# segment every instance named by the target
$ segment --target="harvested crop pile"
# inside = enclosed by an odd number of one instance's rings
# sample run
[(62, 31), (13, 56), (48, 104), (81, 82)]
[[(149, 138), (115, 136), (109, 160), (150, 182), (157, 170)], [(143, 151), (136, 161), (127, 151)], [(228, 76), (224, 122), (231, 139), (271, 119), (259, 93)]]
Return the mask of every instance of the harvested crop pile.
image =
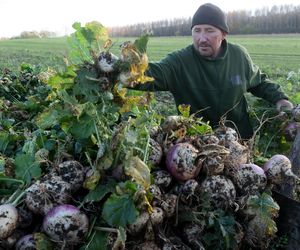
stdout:
[(272, 197), (272, 187), (298, 178), (292, 173), (290, 159), (278, 153), (261, 165), (253, 162), (249, 146), (239, 138), (237, 131), (222, 124), (213, 130), (208, 123), (189, 113), (189, 106), (179, 106), (181, 114), (164, 117), (156, 114), (151, 107), (152, 97), (148, 92), (138, 96), (124, 89), (153, 80), (145, 75), (148, 63), (146, 52), (147, 36), (143, 36), (135, 41), (122, 44), (119, 57), (111, 53), (112, 42), (108, 39), (106, 29), (98, 23), (92, 22), (83, 27), (78, 23), (74, 24), (75, 32), (70, 38), (74, 47), (70, 59), (71, 63), (64, 72), (42, 71), (37, 67), (23, 64), (19, 76), (7, 69), (2, 69), (1, 101), (0, 160), (1, 166), (0, 245), (1, 249), (154, 249), (231, 249), (250, 248), (267, 249), (275, 238), (277, 230), (275, 220), (278, 215), (279, 207)]

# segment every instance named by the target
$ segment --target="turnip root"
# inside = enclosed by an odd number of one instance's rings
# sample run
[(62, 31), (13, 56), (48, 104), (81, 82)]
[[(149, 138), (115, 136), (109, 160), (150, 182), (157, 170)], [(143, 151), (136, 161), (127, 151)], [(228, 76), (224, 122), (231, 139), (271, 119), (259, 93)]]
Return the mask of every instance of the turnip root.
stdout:
[(300, 123), (298, 122), (292, 122), (288, 124), (284, 127), (284, 135), (287, 141), (294, 141), (296, 137), (298, 129), (300, 128)]
[(48, 212), (44, 218), (42, 227), (45, 233), (54, 241), (68, 244), (69, 245), (75, 245), (83, 241), (83, 239), (87, 232), (89, 227), (89, 221), (87, 216), (76, 207), (72, 205), (66, 204), (60, 205), (55, 207)]
[(164, 189), (170, 186), (171, 182), (172, 182), (172, 178), (169, 172), (163, 170), (159, 170), (152, 173), (154, 182), (155, 184)]
[(127, 230), (130, 234), (135, 235), (139, 233), (146, 227), (147, 223), (149, 220), (150, 216), (148, 212), (145, 211), (141, 213), (140, 214), (136, 219), (135, 222), (132, 223), (127, 226)]
[(115, 68), (115, 65), (118, 60), (118, 57), (115, 55), (107, 51), (108, 52), (101, 52), (98, 58), (98, 62), (100, 70), (106, 73), (112, 72)]
[(200, 172), (201, 166), (200, 162), (197, 161), (198, 151), (195, 147), (188, 143), (179, 143), (174, 146), (168, 151), (167, 156), (166, 163), (168, 170), (173, 177), (180, 181), (185, 181), (189, 179), (195, 178), (198, 174)]
[(238, 141), (239, 136), (238, 135), (237, 131), (232, 128), (224, 126), (220, 126), (214, 131), (216, 136), (219, 138), (221, 144), (223, 144), (223, 145), (230, 141)]
[(183, 124), (184, 117), (176, 115), (172, 115), (167, 117), (166, 118), (161, 125), (163, 132), (168, 133), (175, 130), (179, 129)]
[(150, 139), (150, 153), (148, 159), (149, 163), (154, 166), (159, 165), (159, 164), (161, 161), (163, 155), (163, 151), (162, 148), (159, 143), (152, 139)]
[(280, 154), (275, 154), (277, 155), (272, 156), (265, 164), (263, 168), (266, 174), (268, 181), (273, 184), (277, 184), (279, 185), (284, 183), (288, 178), (293, 178), (291, 179), (297, 180), (298, 178), (292, 171), (291, 167), (291, 163), (289, 159), (285, 156)]
[(295, 121), (300, 122), (300, 104), (296, 105), (292, 110), (292, 115)]
[(209, 176), (212, 175), (218, 175), (222, 173), (224, 169), (224, 161), (223, 157), (219, 156), (220, 155), (216, 155), (212, 157), (211, 156), (206, 158), (203, 162), (202, 168), (204, 173)]
[[(51, 242), (44, 234), (40, 233), (35, 233), (33, 234), (29, 234), (25, 235), (18, 240), (15, 247), (16, 250), (31, 250), (38, 249), (38, 246), (44, 245), (42, 246), (46, 249), (53, 249), (53, 245)], [(40, 244), (39, 242), (40, 240)]]
[(71, 198), (71, 185), (63, 180), (58, 176), (46, 180), (43, 182), (39, 180), (26, 189), (26, 195), (25, 202), (28, 208), (34, 213), (44, 215), (51, 209), (58, 204), (66, 204)]
[(163, 197), (163, 198), (159, 204), (160, 207), (164, 210), (166, 217), (172, 217), (175, 213), (177, 206), (177, 204), (178, 196), (174, 194), (165, 194)]
[(249, 245), (258, 249), (268, 249), (269, 244), (272, 239), (276, 236), (277, 229), (276, 224), (271, 218), (263, 216), (257, 215), (251, 220), (247, 226), (245, 239), (249, 244)]
[(229, 149), (230, 153), (229, 154), (226, 158), (224, 162), (225, 164), (225, 168), (236, 168), (241, 164), (243, 164), (248, 163), (249, 157), (249, 149), (248, 147), (241, 144), (237, 141), (227, 141), (225, 146)]
[(0, 239), (4, 239), (10, 236), (17, 227), (18, 221), (18, 212), (15, 206), (11, 204), (2, 204), (4, 205), (0, 205)]
[(154, 184), (152, 184), (151, 186), (150, 184), (149, 191), (151, 195), (152, 195), (153, 199), (157, 200), (161, 200), (162, 198), (162, 193), (159, 187), (160, 186), (158, 186)]
[(203, 180), (201, 184), (201, 189), (203, 193), (203, 194), (207, 194), (210, 198), (212, 205), (213, 205), (219, 208), (223, 208), (225, 209), (232, 205), (234, 203), (236, 196), (236, 190), (234, 185), (231, 180), (222, 175), (213, 175), (215, 176), (210, 176)]
[(59, 164), (58, 167), (58, 172), (59, 176), (61, 176), (63, 180), (71, 185), (71, 191), (73, 192), (77, 191), (80, 187), (82, 187), (85, 177), (85, 171), (84, 167), (77, 161), (72, 160), (68, 161), (65, 161)]
[(231, 179), (237, 188), (240, 193), (245, 194), (250, 194), (259, 193), (263, 191), (266, 186), (267, 182), (267, 178), (265, 173), (263, 169), (258, 166), (254, 164), (241, 164), (237, 169), (233, 169), (230, 174)]
[(23, 236), (26, 234), (21, 230), (17, 229), (15, 229), (11, 235), (4, 239), (0, 239), (0, 249), (6, 250), (11, 249), (16, 249), (15, 246), (16, 242)]

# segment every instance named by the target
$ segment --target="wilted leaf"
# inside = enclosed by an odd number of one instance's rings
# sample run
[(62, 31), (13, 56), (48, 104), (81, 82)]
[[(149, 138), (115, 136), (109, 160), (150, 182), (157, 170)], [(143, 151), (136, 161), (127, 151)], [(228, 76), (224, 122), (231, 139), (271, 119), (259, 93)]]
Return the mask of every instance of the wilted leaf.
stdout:
[(136, 182), (142, 186), (147, 190), (149, 187), (151, 183), (151, 179), (150, 170), (148, 166), (138, 157), (136, 156), (132, 156), (126, 161), (125, 166), (125, 171), (126, 175), (131, 176)]

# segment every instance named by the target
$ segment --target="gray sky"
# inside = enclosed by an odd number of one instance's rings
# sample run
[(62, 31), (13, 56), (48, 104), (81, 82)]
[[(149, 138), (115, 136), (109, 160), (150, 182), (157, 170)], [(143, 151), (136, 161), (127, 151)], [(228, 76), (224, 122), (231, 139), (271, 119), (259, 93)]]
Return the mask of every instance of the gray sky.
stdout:
[(146, 1), (142, 0), (49, 0), (0, 0), (0, 21), (1, 25), (0, 32), (0, 37), (9, 37), (18, 35), (23, 31), (39, 31), (43, 30), (52, 31), (62, 35), (73, 32), (72, 25), (75, 22), (81, 22), (83, 26), (86, 22), (97, 21), (107, 27), (114, 26), (119, 26), (144, 22), (148, 22), (179, 17), (187, 17), (192, 16), (198, 7), (202, 4), (208, 2), (214, 3), (226, 12), (234, 10), (253, 10), (276, 5), (291, 4), (300, 5), (300, 0), (225, 0), (213, 0), (209, 1), (189, 0), (150, 0)]

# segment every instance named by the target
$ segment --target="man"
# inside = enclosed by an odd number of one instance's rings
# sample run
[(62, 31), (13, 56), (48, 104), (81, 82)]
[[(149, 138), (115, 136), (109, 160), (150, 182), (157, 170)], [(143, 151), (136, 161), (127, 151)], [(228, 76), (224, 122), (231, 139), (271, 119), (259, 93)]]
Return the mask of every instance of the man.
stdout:
[(170, 54), (160, 62), (154, 63), (149, 63), (149, 69), (147, 73), (156, 80), (152, 83), (141, 85), (138, 88), (142, 90), (159, 91), (170, 91), (173, 95), (177, 106), (181, 104), (186, 104), (191, 105), (191, 112), (199, 114), (213, 126), (218, 125), (219, 121), (223, 117), (232, 124), (234, 123), (238, 129), (241, 137), (246, 139), (251, 137), (253, 133), (248, 114), (248, 108), (245, 96), (245, 92), (249, 92), (270, 102), (275, 104), (279, 112), (282, 108), (293, 109), (292, 103), (288, 101), (288, 97), (283, 93), (279, 85), (268, 80), (266, 75), (261, 73), (258, 67), (254, 65), (247, 51), (241, 46), (232, 44), (226, 41), (226, 37), (229, 31), (225, 15), (221, 9), (214, 5), (207, 3), (199, 7), (192, 19), (192, 31), (193, 45), (190, 45), (185, 48)]

